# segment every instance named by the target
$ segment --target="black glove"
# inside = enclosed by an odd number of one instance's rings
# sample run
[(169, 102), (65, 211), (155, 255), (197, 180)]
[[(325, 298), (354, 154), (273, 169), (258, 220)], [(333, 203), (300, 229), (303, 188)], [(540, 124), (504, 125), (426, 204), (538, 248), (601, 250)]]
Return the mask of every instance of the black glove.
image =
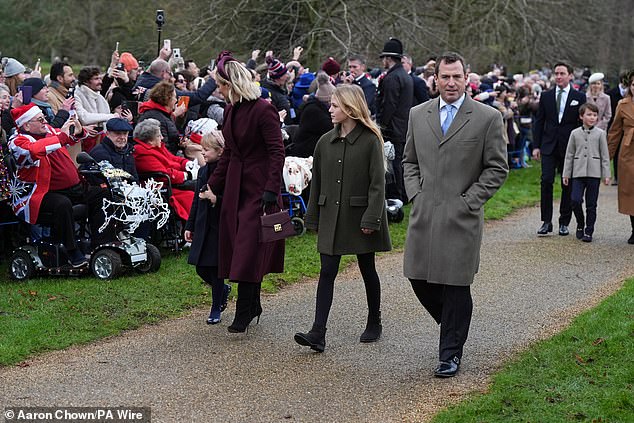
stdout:
[(269, 191), (264, 191), (262, 198), (262, 203), (264, 207), (271, 206), (277, 204), (277, 194), (273, 192)]

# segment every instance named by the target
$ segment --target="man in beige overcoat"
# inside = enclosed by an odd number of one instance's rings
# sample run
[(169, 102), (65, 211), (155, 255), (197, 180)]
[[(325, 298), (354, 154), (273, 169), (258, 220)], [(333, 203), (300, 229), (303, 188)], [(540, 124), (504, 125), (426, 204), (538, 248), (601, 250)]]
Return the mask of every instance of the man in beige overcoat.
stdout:
[(500, 188), (508, 174), (507, 154), (501, 114), (494, 108), (475, 101), (465, 94), (466, 80), (464, 59), (457, 53), (447, 52), (437, 59), (435, 77), (440, 97), (415, 107), (410, 112), (407, 136), (403, 162), (406, 194), (412, 205), (404, 256), (404, 274), (410, 281), (418, 299), (440, 326), (439, 364), (434, 373), (438, 377), (453, 377), (458, 370), (471, 319), (472, 305), (470, 286), (478, 269), (483, 226), (483, 205)]

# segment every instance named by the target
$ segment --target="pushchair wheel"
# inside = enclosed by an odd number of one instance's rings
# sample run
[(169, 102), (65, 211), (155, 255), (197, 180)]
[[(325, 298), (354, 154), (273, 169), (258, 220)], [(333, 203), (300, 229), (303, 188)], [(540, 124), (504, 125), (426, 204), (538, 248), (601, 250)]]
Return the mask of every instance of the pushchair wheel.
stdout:
[(291, 223), (292, 223), (296, 233), (296, 235), (300, 236), (304, 234), (306, 230), (303, 219), (299, 217), (292, 217), (291, 219)]

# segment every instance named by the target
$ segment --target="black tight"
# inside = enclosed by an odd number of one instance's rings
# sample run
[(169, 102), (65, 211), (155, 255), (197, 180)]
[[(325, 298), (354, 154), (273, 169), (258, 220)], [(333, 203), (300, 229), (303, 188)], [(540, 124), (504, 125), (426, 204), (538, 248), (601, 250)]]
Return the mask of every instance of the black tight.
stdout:
[[(321, 268), (316, 297), (315, 324), (325, 327), (327, 322), (333, 299), (334, 284), (338, 271), (341, 256), (337, 255), (333, 256), (320, 254)], [(380, 281), (375, 268), (375, 253), (357, 254), (358, 264), (365, 285), (369, 314), (369, 318), (378, 320), (380, 315)]]

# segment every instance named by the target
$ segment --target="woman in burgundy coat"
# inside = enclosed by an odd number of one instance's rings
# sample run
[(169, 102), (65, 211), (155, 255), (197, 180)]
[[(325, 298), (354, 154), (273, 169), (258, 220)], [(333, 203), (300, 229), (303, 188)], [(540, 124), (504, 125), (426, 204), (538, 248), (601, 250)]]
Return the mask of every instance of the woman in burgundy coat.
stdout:
[(223, 203), (220, 214), (219, 259), (219, 276), (238, 283), (238, 294), (234, 321), (228, 328), (229, 333), (244, 332), (254, 317), (259, 317), (262, 311), (260, 303), (260, 287), (264, 274), (283, 272), (285, 241), (263, 243), (259, 241), (260, 219), (264, 208), (269, 212), (279, 211), (281, 203), (280, 191), (282, 170), (284, 163), (284, 148), (277, 110), (268, 102), (260, 98), (260, 90), (252, 80), (251, 73), (227, 52), (222, 52), (219, 57), (215, 77), (219, 89), (228, 103), (224, 116), (223, 134), (226, 141), (224, 152), (214, 172), (209, 179), (209, 185), (213, 193), (223, 195)]

